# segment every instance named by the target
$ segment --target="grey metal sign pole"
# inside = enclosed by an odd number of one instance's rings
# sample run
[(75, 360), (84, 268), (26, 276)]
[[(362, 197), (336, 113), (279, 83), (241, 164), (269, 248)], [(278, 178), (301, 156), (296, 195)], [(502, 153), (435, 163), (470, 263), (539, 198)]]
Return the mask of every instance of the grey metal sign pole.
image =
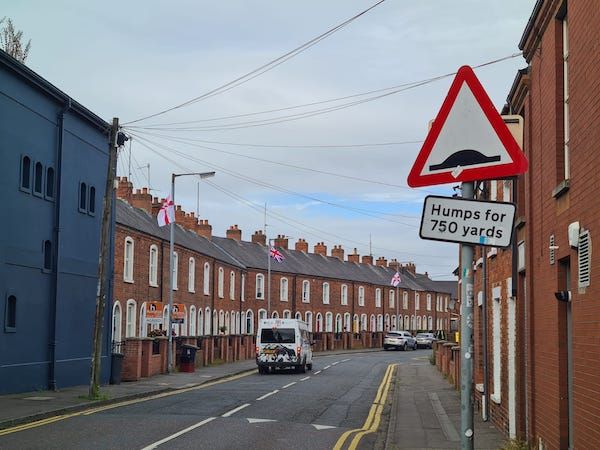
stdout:
[[(172, 335), (173, 325), (172, 319), (173, 301), (173, 287), (174, 279), (173, 281), (174, 257), (174, 228), (175, 224), (173, 220), (170, 224), (170, 234), (169, 257), (169, 296), (168, 319), (168, 328), (167, 332), (168, 338), (168, 347), (167, 351), (168, 357), (168, 363), (167, 372), (172, 373), (174, 364), (172, 346), (173, 339)], [(175, 182), (176, 174), (172, 174), (171, 193), (171, 200), (175, 206)]]
[[(473, 350), (472, 340), (473, 336), (473, 264), (474, 246), (469, 244), (461, 244), (461, 320), (460, 344), (461, 350), (461, 372), (460, 376), (461, 394), (461, 450), (470, 450), (474, 449), (473, 408), (473, 366), (472, 362)], [(462, 182), (462, 198), (467, 199), (474, 199), (474, 182)]]

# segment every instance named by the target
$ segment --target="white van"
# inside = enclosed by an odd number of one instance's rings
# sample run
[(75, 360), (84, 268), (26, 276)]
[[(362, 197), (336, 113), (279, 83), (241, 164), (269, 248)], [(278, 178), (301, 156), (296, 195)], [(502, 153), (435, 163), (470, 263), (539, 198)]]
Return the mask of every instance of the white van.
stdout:
[(258, 366), (259, 373), (264, 374), (275, 368), (294, 368), (302, 373), (312, 369), (312, 359), (311, 334), (306, 323), (296, 319), (260, 319), (258, 326), (258, 332), (256, 340), (256, 362)]

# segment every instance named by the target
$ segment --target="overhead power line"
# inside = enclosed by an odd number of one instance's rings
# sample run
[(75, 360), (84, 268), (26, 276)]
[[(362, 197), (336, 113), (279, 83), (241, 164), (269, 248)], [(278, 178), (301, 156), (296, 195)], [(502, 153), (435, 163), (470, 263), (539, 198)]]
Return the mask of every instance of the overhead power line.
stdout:
[(231, 81), (209, 91), (199, 96), (193, 98), (180, 104), (126, 123), (124, 124), (129, 124), (138, 122), (167, 113), (174, 110), (187, 106), (205, 99), (225, 92), (249, 81), (271, 70), (305, 51), (343, 28), (354, 21), (367, 13), (385, 1), (386, 0), (380, 0), (371, 6), (332, 28), (292, 50), (245, 74)]

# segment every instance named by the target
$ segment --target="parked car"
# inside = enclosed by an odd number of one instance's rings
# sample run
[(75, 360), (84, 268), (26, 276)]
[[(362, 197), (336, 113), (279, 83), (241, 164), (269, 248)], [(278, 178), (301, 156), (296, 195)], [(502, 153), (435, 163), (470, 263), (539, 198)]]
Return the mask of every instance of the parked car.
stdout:
[(416, 350), (417, 346), (417, 341), (409, 332), (405, 331), (388, 331), (384, 337), (383, 345), (384, 351), (392, 348), (405, 350), (409, 349)]
[(416, 335), (417, 347), (428, 348), (432, 348), (432, 343), (437, 340), (436, 339), (435, 335), (432, 333), (419, 333)]

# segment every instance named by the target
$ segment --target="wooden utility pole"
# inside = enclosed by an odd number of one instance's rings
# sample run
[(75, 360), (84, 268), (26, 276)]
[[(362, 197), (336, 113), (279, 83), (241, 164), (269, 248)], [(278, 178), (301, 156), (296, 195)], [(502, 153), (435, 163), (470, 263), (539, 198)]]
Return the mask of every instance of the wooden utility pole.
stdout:
[(114, 182), (116, 174), (117, 152), (117, 138), (119, 127), (119, 118), (113, 118), (112, 126), (110, 132), (109, 154), (106, 183), (103, 204), (103, 210), (101, 230), (100, 252), (98, 270), (98, 282), (96, 298), (96, 310), (95, 315), (89, 393), (90, 399), (95, 399), (99, 397), (102, 345), (102, 338), (107, 288), (107, 271), (109, 251), (110, 235), (110, 226), (112, 219), (112, 203), (114, 187)]

